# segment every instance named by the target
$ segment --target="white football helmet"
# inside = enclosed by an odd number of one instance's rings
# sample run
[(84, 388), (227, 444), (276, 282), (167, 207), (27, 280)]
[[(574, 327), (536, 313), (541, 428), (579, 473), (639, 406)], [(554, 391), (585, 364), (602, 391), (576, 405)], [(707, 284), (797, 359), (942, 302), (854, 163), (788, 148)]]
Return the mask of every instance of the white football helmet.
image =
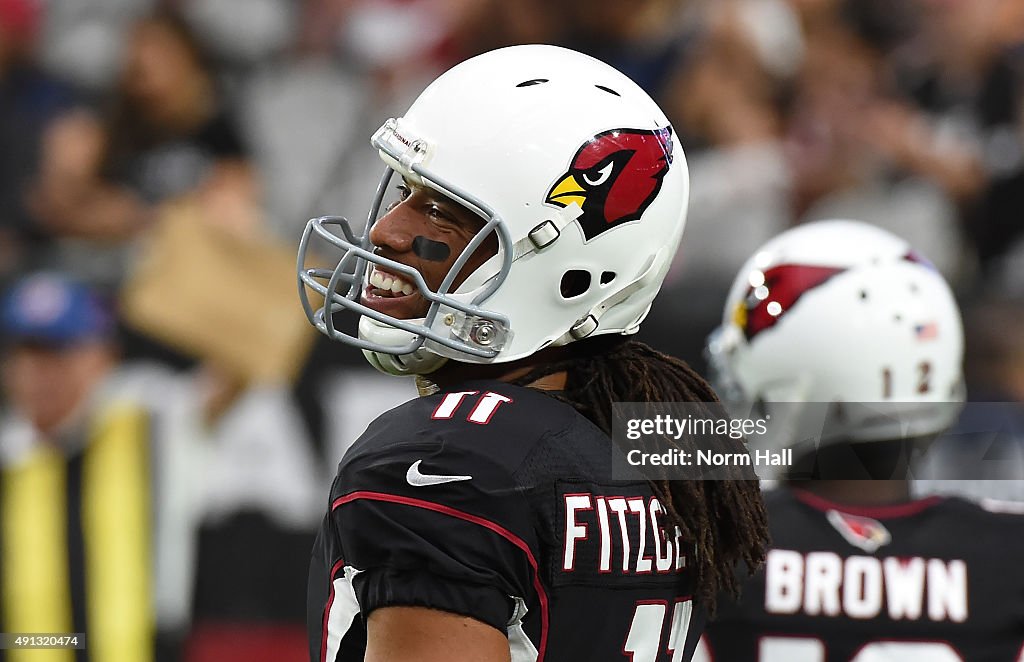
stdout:
[[(949, 286), (935, 268), (898, 237), (863, 222), (832, 220), (805, 224), (778, 235), (763, 246), (743, 265), (729, 293), (721, 326), (710, 337), (707, 349), (713, 382), (721, 397), (735, 410), (754, 403), (844, 403), (848, 418), (845, 440), (864, 441), (923, 436), (940, 432), (954, 422), (964, 396), (962, 373), (963, 337), (961, 318)], [(871, 417), (872, 411), (895, 415)]]
[[(298, 267), (300, 299), (311, 322), (330, 337), (361, 348), (374, 367), (391, 374), (427, 374), (450, 359), (466, 362), (495, 363), (515, 361), (547, 347), (601, 334), (634, 334), (648, 311), (681, 240), (688, 196), (688, 171), (682, 149), (664, 113), (640, 87), (614, 68), (583, 54), (554, 46), (530, 45), (500, 49), (467, 60), (437, 78), (402, 117), (388, 120), (371, 140), (387, 166), (363, 235), (356, 236), (346, 221), (332, 216), (310, 220), (300, 244)], [(417, 270), (374, 254), (368, 233), (378, 217), (389, 181), (395, 172), (415, 183), (431, 187), (480, 215), (483, 227), (457, 259), (438, 291), (430, 291)], [(432, 304), (424, 319), (401, 320), (368, 308), (359, 302), (368, 277), (368, 262), (406, 276)], [(490, 232), (498, 235), (498, 252), (454, 290), (450, 287), (464, 263)], [(306, 252), (314, 236), (344, 251), (332, 269), (306, 268)], [(331, 317), (340, 310), (360, 314), (358, 338), (338, 331)], [(326, 308), (313, 309), (307, 288), (326, 298)], [(562, 280), (571, 271), (574, 283), (583, 285), (563, 296)]]

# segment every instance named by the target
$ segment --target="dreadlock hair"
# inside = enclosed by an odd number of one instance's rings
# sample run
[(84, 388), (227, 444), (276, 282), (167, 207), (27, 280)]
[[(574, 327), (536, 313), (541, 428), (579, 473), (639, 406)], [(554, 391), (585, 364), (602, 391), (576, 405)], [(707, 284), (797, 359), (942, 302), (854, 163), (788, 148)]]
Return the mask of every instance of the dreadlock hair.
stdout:
[[(696, 548), (696, 597), (714, 614), (717, 595), (723, 591), (736, 598), (739, 593), (740, 581), (735, 570), (741, 560), (751, 574), (764, 563), (768, 541), (767, 518), (757, 479), (737, 468), (736, 479), (720, 480), (648, 480), (653, 492), (665, 507), (670, 520)], [(512, 382), (523, 387), (545, 376), (565, 371), (567, 375), (565, 391), (551, 394), (574, 407), (608, 435), (612, 436), (612, 404), (616, 402), (687, 402), (702, 408), (700, 413), (710, 415), (718, 398), (708, 383), (683, 361), (657, 351), (643, 343), (620, 336), (603, 336), (568, 345), (565, 358), (540, 365)], [(700, 447), (696, 439), (683, 437), (680, 441), (670, 443), (689, 452)], [(722, 439), (734, 452), (746, 452), (743, 440)]]

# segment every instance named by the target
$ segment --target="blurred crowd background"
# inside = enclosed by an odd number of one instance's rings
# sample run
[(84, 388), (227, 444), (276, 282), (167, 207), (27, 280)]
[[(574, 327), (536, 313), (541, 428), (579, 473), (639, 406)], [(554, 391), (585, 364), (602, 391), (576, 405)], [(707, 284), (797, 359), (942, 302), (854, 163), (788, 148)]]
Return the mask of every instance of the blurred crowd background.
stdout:
[[(551, 42), (593, 54), (631, 75), (663, 105), (682, 139), (691, 172), (691, 204), (683, 248), (641, 338), (703, 369), (703, 342), (718, 320), (735, 271), (755, 248), (783, 229), (814, 219), (842, 217), (871, 221), (909, 239), (952, 282), (966, 314), (968, 394), (978, 401), (1021, 401), (1024, 387), (1024, 1), (1012, 0), (0, 0), (0, 265), (2, 352), (0, 579), (0, 631), (49, 630), (96, 630), (91, 660), (305, 660), (304, 599), (309, 550), (340, 455), (375, 415), (415, 395), (413, 384), (375, 374), (354, 351), (317, 336), (304, 320), (295, 291), (294, 254), (306, 218), (324, 213), (364, 219), (381, 169), (368, 137), (387, 118), (399, 115), (432, 77), (467, 56), (514, 43)], [(38, 558), (20, 541), (53, 541), (54, 558)], [(61, 578), (41, 587), (24, 578), (48, 566)], [(118, 618), (117, 605), (135, 605), (132, 618)], [(45, 508), (37, 494), (65, 494)]]

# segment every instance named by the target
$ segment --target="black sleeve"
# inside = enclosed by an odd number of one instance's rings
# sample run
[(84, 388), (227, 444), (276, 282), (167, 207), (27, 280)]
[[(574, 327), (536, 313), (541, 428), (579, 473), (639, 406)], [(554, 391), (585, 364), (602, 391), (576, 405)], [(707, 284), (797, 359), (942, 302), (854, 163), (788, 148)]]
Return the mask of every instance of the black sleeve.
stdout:
[[(330, 513), (346, 566), (352, 568), (353, 587), (364, 619), (376, 608), (388, 606), (423, 606), (473, 617), (505, 632), (517, 597), (529, 601), (534, 592), (537, 559), (528, 504), (504, 469), (473, 452), (437, 441), (427, 444), (400, 446), (343, 461)], [(427, 485), (409, 481), (410, 471), (428, 476)], [(450, 482), (428, 484), (439, 476), (460, 477)]]

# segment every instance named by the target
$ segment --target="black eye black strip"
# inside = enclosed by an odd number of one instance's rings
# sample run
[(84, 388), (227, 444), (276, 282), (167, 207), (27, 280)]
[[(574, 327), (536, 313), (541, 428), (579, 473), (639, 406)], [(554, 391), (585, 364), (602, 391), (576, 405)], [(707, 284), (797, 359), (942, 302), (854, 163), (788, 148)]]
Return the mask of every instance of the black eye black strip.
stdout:
[(422, 236), (417, 236), (413, 239), (412, 246), (413, 252), (418, 256), (423, 259), (436, 262), (442, 262), (450, 256), (451, 250), (449, 246), (445, 243), (432, 240)]

